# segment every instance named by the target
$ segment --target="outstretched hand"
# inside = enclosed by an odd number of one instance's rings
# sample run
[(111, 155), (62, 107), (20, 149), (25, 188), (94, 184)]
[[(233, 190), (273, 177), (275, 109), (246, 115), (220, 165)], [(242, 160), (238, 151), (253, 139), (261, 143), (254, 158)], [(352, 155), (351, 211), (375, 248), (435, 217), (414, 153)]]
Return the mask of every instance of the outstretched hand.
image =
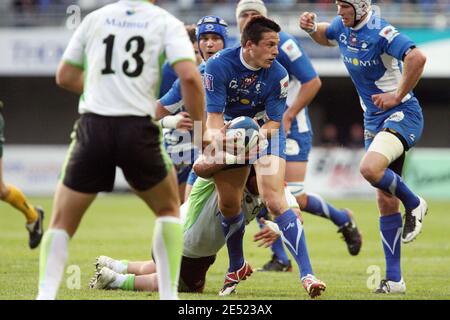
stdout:
[(277, 224), (271, 221), (266, 220), (262, 218), (261, 217), (260, 222), (265, 225), (264, 228), (254, 235), (254, 242), (258, 242), (259, 240), (258, 247), (262, 246), (266, 248), (271, 246), (279, 237), (281, 234), (281, 232)]

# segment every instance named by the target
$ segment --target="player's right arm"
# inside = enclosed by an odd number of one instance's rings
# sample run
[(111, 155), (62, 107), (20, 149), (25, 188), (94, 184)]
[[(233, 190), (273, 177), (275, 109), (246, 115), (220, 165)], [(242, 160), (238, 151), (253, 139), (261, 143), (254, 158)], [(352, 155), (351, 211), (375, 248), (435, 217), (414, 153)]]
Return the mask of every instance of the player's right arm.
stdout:
[(300, 16), (300, 20), (299, 22), (300, 28), (307, 32), (314, 41), (321, 45), (326, 46), (335, 46), (336, 44), (328, 39), (327, 34), (327, 30), (331, 25), (328, 23), (316, 23), (316, 14), (309, 12), (305, 12)]
[(91, 29), (92, 13), (84, 19), (71, 38), (56, 72), (56, 84), (61, 87), (67, 90), (75, 93), (82, 96), (84, 89), (84, 74), (85, 52), (88, 31)]

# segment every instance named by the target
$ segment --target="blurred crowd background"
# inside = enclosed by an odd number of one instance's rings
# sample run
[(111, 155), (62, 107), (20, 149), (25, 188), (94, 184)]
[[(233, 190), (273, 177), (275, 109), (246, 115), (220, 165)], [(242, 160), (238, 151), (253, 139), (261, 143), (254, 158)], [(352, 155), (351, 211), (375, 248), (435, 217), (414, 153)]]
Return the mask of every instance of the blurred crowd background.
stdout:
[[(1, 0), (0, 5), (0, 26), (14, 25), (19, 26), (54, 25), (63, 23), (66, 13), (67, 7), (71, 5), (78, 5), (84, 13), (86, 13), (106, 4), (113, 2), (113, 0)], [(450, 0), (374, 0), (373, 3), (378, 5), (383, 10), (382, 14), (396, 23), (403, 25), (436, 25), (436, 27), (445, 27), (450, 21)], [(194, 22), (197, 16), (220, 12), (226, 20), (234, 21), (234, 7), (237, 0), (158, 0), (157, 4), (167, 9), (176, 15), (182, 15), (188, 23)], [(304, 9), (313, 10), (320, 13), (324, 16), (329, 16), (335, 13), (335, 0), (267, 0), (266, 3), (273, 14), (281, 14), (288, 20), (292, 17), (297, 17), (298, 13)]]

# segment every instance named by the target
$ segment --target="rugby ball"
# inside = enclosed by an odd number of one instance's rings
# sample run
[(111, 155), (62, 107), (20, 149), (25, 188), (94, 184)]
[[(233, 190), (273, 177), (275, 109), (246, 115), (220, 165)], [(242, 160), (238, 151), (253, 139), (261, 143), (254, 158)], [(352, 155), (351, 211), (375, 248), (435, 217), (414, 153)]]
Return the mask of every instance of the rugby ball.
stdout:
[(257, 145), (259, 140), (259, 131), (260, 127), (255, 120), (249, 117), (245, 116), (241, 116), (231, 120), (228, 128), (226, 133), (227, 137), (233, 137), (237, 138), (237, 144), (245, 147), (245, 152), (251, 149)]

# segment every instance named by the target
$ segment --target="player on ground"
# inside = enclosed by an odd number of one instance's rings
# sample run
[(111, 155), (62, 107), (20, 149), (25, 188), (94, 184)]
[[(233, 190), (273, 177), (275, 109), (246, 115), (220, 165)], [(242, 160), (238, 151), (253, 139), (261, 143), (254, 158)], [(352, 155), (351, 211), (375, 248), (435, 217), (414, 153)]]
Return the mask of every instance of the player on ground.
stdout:
[[(287, 72), (275, 59), (278, 54), (279, 26), (271, 20), (264, 17), (255, 17), (246, 24), (241, 37), (241, 46), (223, 50), (207, 61), (204, 80), (207, 98), (207, 130), (223, 128), (224, 122), (240, 116), (247, 116), (265, 121), (262, 125), (261, 133), (270, 140), (267, 148), (254, 164), (260, 194), (263, 202), (283, 232), (283, 238), (300, 267), (302, 280), (309, 277), (312, 273), (302, 224), (295, 213), (290, 209), (283, 195), (284, 190), (285, 162), (284, 148), (285, 142), (284, 131), (282, 127), (282, 118), (285, 107), (289, 79)], [(243, 214), (241, 210), (241, 201), (249, 166), (238, 165), (215, 173), (214, 179), (219, 196), (219, 207), (222, 219), (222, 226), (226, 241), (230, 263), (220, 295), (227, 295), (233, 291), (241, 279), (245, 279), (251, 272), (251, 268), (244, 258), (242, 242), (245, 227)]]
[(41, 208), (31, 205), (20, 189), (13, 185), (5, 183), (3, 179), (3, 145), (5, 140), (4, 137), (4, 129), (5, 123), (1, 113), (1, 109), (4, 103), (0, 100), (0, 199), (6, 202), (23, 213), (27, 221), (25, 226), (29, 234), (29, 247), (32, 249), (36, 248), (40, 243), (43, 233), (43, 226), (44, 212)]
[[(338, 232), (341, 232), (351, 255), (358, 255), (362, 243), (360, 234), (350, 211), (346, 209), (340, 210), (328, 203), (319, 195), (305, 192), (305, 178), (309, 154), (312, 146), (312, 130), (308, 112), (308, 106), (315, 97), (321, 86), (321, 81), (309, 58), (295, 38), (282, 30), (279, 34), (280, 40), (278, 46), (279, 54), (276, 59), (289, 72), (289, 89), (287, 99), (288, 108), (283, 115), (284, 127), (287, 134), (286, 145), (286, 179), (289, 189), (296, 198), (302, 210), (315, 215), (329, 219), (338, 227)], [(267, 8), (262, 0), (241, 0), (236, 7), (236, 19), (241, 33), (246, 22), (253, 17), (258, 15), (267, 16)], [(291, 270), (291, 264), (280, 239), (272, 245), (273, 256), (271, 260), (263, 266), (262, 271), (286, 271)]]
[[(406, 287), (401, 273), (400, 260), (400, 233), (402, 242), (407, 243), (415, 239), (421, 230), (423, 219), (427, 211), (427, 204), (423, 199), (410, 190), (401, 178), (403, 163), (405, 154), (420, 138), (423, 128), (423, 118), (421, 108), (412, 91), (419, 80), (424, 68), (426, 58), (410, 39), (400, 33), (391, 25), (372, 11), (370, 0), (337, 0), (338, 16), (330, 23), (317, 23), (315, 13), (304, 12), (300, 18), (300, 27), (307, 32), (318, 43), (325, 46), (333, 46), (338, 45), (345, 65), (359, 94), (361, 105), (364, 111), (365, 143), (367, 151), (361, 162), (360, 170), (365, 179), (377, 189), (377, 199), (380, 212), (380, 229), (386, 261), (386, 279), (381, 281), (376, 293), (405, 293)], [(405, 208), (404, 223), (402, 233), (402, 219), (399, 209), (400, 200)]]
[[(193, 292), (202, 293), (204, 288), (206, 272), (215, 261), (216, 253), (225, 245), (225, 239), (222, 231), (220, 215), (216, 214), (218, 210), (218, 195), (214, 183), (211, 179), (198, 178), (194, 184), (192, 192), (187, 201), (180, 208), (181, 216), (184, 221), (184, 244), (182, 264), (180, 274), (179, 292)], [(96, 262), (97, 273), (91, 282), (91, 287), (97, 289), (116, 289), (146, 291), (157, 291), (156, 268), (154, 261), (138, 262), (119, 261), (101, 255)], [(246, 184), (242, 201), (242, 207), (246, 224), (260, 215), (264, 207), (259, 197), (254, 170), (252, 170)], [(260, 222), (266, 226), (254, 236), (254, 241), (261, 241), (260, 245), (269, 246), (281, 233), (275, 223), (263, 220)], [(303, 285), (308, 294), (313, 298), (321, 291), (317, 289), (322, 286), (325, 288), (325, 284), (316, 278), (308, 277), (303, 281)], [(289, 206), (300, 216), (300, 211), (295, 199), (285, 187), (285, 196)]]
[(171, 162), (161, 145), (161, 127), (151, 120), (155, 115), (157, 87), (160, 75), (160, 62), (163, 55), (171, 62), (181, 82), (185, 105), (193, 120), (202, 121), (204, 117), (204, 94), (199, 73), (196, 67), (194, 52), (183, 24), (166, 11), (154, 5), (152, 1), (122, 0), (99, 9), (86, 16), (69, 43), (57, 72), (56, 80), (61, 87), (81, 95), (79, 109), (81, 116), (75, 126), (72, 143), (55, 195), (53, 217), (41, 247), (39, 292), (38, 299), (55, 299), (67, 259), (69, 238), (73, 236), (84, 214), (99, 192), (109, 192), (113, 189), (116, 167), (120, 167), (133, 190), (157, 216), (153, 241), (153, 253), (158, 266), (158, 286), (161, 299), (178, 299), (178, 280), (182, 249), (182, 227), (179, 217), (179, 201), (175, 173)]
[[(166, 148), (173, 162), (178, 168), (178, 179), (180, 194), (180, 198), (186, 200), (189, 194), (195, 180), (195, 176), (192, 171), (192, 166), (198, 155), (198, 150), (193, 146), (192, 135), (193, 123), (189, 116), (185, 111), (183, 104), (180, 85), (179, 81), (175, 81), (172, 87), (161, 99), (157, 101), (156, 119), (163, 118), (160, 122), (164, 128), (173, 128), (166, 131), (164, 135)], [(199, 51), (199, 55), (206, 61), (219, 51), (225, 48), (228, 40), (228, 26), (222, 18), (215, 16), (206, 16), (199, 19), (196, 28), (196, 44)], [(205, 63), (201, 63), (198, 69), (203, 76), (205, 68)]]

